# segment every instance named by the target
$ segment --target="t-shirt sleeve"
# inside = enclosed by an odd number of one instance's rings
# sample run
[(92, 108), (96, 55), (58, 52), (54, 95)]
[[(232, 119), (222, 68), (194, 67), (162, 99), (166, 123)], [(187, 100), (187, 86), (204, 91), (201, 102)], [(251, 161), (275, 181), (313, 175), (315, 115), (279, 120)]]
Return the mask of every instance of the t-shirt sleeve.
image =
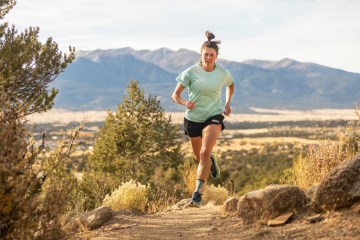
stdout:
[(189, 71), (185, 71), (181, 73), (176, 79), (176, 81), (182, 85), (187, 88), (190, 86), (190, 80)]
[(225, 77), (224, 82), (226, 86), (229, 86), (234, 83), (234, 81), (231, 73), (229, 72), (231, 71), (226, 70), (226, 74)]

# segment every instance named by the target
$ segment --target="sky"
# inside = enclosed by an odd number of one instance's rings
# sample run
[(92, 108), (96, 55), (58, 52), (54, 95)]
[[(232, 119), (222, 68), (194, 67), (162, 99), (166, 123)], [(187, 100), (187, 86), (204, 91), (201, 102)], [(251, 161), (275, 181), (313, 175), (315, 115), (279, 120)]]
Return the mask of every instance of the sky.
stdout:
[(19, 32), (30, 26), (40, 26), (40, 40), (44, 41), (51, 36), (63, 52), (67, 52), (69, 44), (79, 50), (112, 49), (131, 47), (137, 50), (153, 50), (164, 47), (175, 51), (183, 48), (199, 52), (201, 45), (206, 39), (204, 34), (206, 30), (212, 31), (218, 40), (222, 40), (219, 58), (240, 62), (252, 59), (277, 61), (287, 57), (302, 62), (311, 62), (347, 71), (360, 73), (360, 0), (354, 0), (170, 0), (17, 0), (17, 4), (3, 20), (15, 25)]

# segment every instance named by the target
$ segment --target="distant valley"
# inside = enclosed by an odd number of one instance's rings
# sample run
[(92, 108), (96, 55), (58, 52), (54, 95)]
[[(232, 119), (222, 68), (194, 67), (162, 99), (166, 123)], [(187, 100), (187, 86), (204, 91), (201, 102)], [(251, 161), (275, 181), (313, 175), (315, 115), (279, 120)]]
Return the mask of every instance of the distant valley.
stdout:
[[(168, 111), (181, 111), (183, 107), (173, 103), (171, 99), (171, 94), (176, 84), (175, 78), (184, 70), (199, 61), (199, 53), (183, 49), (176, 51), (165, 48), (158, 49), (153, 51), (147, 50), (135, 50), (131, 48), (85, 51), (79, 51), (76, 60), (50, 85), (60, 90), (55, 102), (55, 108), (61, 108), (71, 110), (100, 110), (115, 109), (122, 99), (130, 80), (137, 80), (146, 93), (158, 97), (163, 108)], [(218, 59), (217, 63), (230, 70), (235, 80), (235, 93), (232, 103), (234, 113), (251, 112), (251, 107), (260, 108), (277, 108), (306, 110), (322, 108), (354, 108), (354, 103), (360, 101), (360, 74), (348, 72), (338, 69), (331, 68), (313, 63), (303, 63), (288, 58), (277, 61), (251, 60), (239, 62), (222, 59)]]

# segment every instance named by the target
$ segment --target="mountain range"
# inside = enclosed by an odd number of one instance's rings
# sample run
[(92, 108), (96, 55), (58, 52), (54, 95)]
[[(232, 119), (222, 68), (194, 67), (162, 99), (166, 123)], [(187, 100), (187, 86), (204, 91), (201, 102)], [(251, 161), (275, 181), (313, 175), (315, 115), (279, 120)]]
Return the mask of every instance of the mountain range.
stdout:
[[(159, 98), (163, 108), (168, 111), (183, 111), (183, 107), (172, 102), (171, 95), (177, 83), (175, 79), (182, 71), (199, 61), (199, 52), (182, 49), (175, 51), (165, 48), (154, 50), (138, 50), (128, 47), (119, 49), (84, 51), (79, 51), (75, 60), (50, 86), (59, 89), (59, 93), (55, 101), (55, 108), (61, 108), (75, 110), (98, 110), (115, 109), (126, 93), (126, 87), (130, 80), (137, 80), (146, 93)], [(264, 108), (278, 108), (307, 110), (318, 108), (353, 108), (355, 103), (360, 101), (360, 74), (332, 68), (313, 63), (306, 63), (286, 58), (278, 61), (250, 60), (241, 62), (231, 61), (224, 59), (218, 59), (217, 63), (228, 69), (232, 73), (235, 83), (235, 92), (232, 102), (232, 108), (234, 113), (248, 112), (251, 107)], [(188, 97), (185, 91), (184, 98)]]

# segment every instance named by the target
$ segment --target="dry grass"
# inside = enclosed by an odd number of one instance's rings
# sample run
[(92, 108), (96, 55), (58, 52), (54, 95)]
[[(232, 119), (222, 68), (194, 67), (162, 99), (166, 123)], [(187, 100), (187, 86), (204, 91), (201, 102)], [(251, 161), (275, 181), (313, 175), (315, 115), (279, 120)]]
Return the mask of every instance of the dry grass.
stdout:
[(113, 210), (117, 211), (118, 210), (123, 210), (138, 211), (145, 212), (145, 207), (148, 202), (148, 194), (149, 188), (146, 186), (132, 180), (122, 184), (115, 190), (111, 194), (106, 196), (103, 201), (103, 205), (108, 206)]
[[(215, 205), (219, 205), (223, 204), (225, 200), (229, 197), (229, 193), (227, 189), (221, 186), (215, 187), (214, 185), (208, 186), (205, 184), (203, 188), (203, 199), (204, 203), (212, 203)], [(183, 179), (186, 187), (187, 193), (192, 194), (196, 186), (197, 168), (197, 164), (196, 164), (190, 160), (187, 160), (184, 165), (183, 172)]]
[(360, 147), (360, 144), (358, 132), (358, 126), (355, 124), (349, 126), (344, 129), (338, 129), (337, 134), (337, 140), (332, 142), (328, 141), (324, 141), (317, 145), (310, 145), (305, 156), (303, 155), (298, 156), (295, 160), (292, 168), (285, 171), (284, 175), (280, 182), (293, 184), (305, 189), (318, 185), (331, 170), (347, 158), (355, 155)]
[(229, 196), (229, 193), (227, 189), (219, 185), (220, 186), (216, 187), (213, 185), (209, 186), (208, 186), (204, 192), (203, 199), (204, 203), (212, 203), (215, 205), (222, 205)]
[(193, 193), (194, 190), (196, 186), (197, 170), (197, 165), (193, 162), (190, 160), (186, 160), (184, 164), (183, 171), (183, 179), (186, 189), (189, 194)]

